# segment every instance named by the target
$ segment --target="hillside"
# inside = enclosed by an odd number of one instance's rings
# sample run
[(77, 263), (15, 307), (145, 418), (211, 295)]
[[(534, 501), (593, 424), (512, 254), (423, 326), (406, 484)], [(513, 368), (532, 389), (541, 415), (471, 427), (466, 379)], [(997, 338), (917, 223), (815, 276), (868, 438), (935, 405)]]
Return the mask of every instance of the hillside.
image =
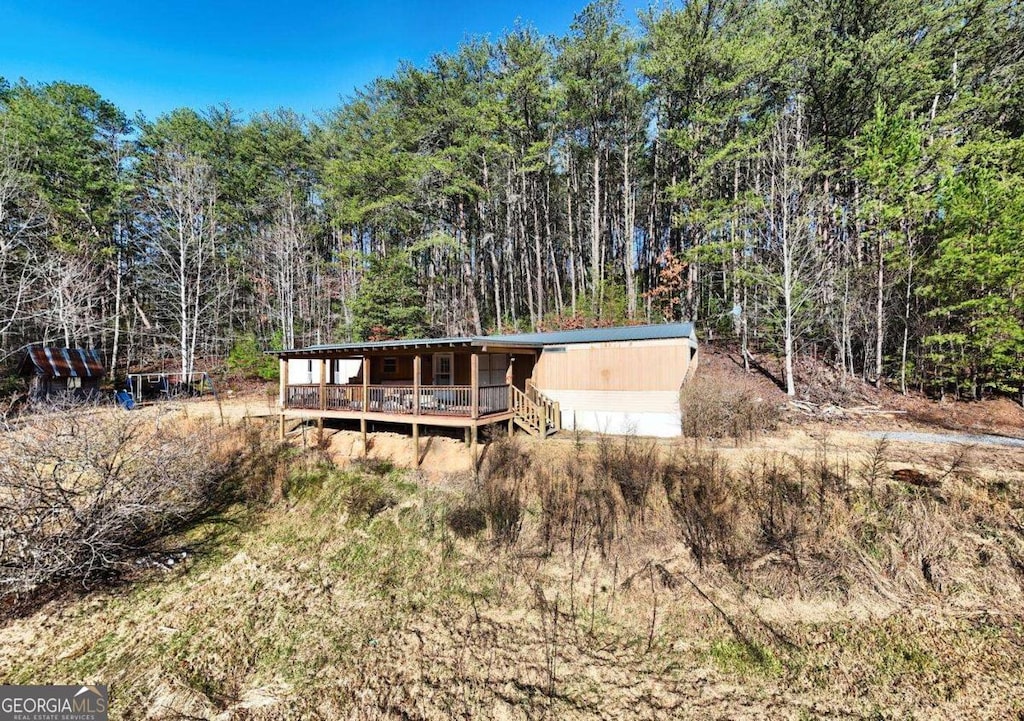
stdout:
[[(282, 499), (238, 502), (169, 543), (174, 553), (151, 555), (117, 587), (61, 594), (0, 626), (0, 682), (93, 681), (111, 683), (115, 718), (497, 718), (1014, 718), (1022, 715), (1020, 655), (1024, 645), (1024, 452), (878, 441), (862, 437), (859, 424), (834, 419), (787, 424), (750, 441), (656, 446), (639, 439), (492, 443), (481, 472), (401, 471), (380, 460), (336, 471), (312, 448), (265, 475)], [(868, 414), (869, 424), (890, 423)]]

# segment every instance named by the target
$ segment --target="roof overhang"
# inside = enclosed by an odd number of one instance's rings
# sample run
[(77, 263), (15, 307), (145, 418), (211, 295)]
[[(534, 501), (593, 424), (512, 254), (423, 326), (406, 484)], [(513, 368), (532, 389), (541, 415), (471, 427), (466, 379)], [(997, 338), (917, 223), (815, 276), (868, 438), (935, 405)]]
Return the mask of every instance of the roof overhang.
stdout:
[(692, 347), (696, 347), (696, 337), (692, 323), (677, 323), (641, 326), (628, 326), (506, 335), (413, 339), (317, 345), (304, 348), (267, 351), (271, 355), (275, 355), (282, 359), (341, 358), (398, 353), (446, 351), (456, 348), (479, 348), (483, 352), (514, 352), (537, 351), (551, 345), (563, 346), (584, 343), (608, 343), (634, 341), (677, 339), (688, 339)]

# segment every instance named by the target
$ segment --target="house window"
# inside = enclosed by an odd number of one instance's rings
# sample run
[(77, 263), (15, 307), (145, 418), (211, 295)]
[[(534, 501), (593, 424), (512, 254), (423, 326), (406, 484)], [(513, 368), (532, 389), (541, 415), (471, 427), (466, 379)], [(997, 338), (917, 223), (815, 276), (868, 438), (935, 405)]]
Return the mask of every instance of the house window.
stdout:
[(397, 357), (383, 357), (383, 373), (386, 375), (396, 375), (398, 368), (398, 361)]
[(433, 378), (434, 385), (440, 385), (444, 386), (451, 385), (454, 380), (453, 375), (454, 357), (452, 353), (434, 353), (432, 362)]
[(479, 359), (479, 381), (480, 385), (500, 385), (505, 383), (506, 372), (509, 364), (509, 359), (507, 354), (482, 354)]
[(70, 377), (66, 379), (66, 381), (68, 390), (73, 390), (82, 388), (81, 377)]

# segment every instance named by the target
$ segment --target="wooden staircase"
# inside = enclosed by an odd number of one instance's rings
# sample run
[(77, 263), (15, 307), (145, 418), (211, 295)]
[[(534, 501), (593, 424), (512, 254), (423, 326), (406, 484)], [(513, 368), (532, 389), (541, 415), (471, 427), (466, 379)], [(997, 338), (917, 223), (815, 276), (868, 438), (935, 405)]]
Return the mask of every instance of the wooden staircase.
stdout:
[(511, 408), (513, 412), (513, 422), (521, 428), (536, 437), (545, 438), (561, 429), (561, 416), (559, 404), (540, 393), (532, 384), (528, 382), (526, 393), (510, 385), (511, 399)]

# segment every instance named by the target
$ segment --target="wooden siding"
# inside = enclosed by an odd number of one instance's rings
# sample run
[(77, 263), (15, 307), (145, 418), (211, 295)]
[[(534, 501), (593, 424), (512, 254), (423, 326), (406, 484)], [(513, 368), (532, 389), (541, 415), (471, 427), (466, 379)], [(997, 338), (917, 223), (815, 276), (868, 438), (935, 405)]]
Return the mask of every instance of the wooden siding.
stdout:
[(513, 351), (509, 354), (513, 359), (512, 363), (513, 367), (513, 385), (521, 391), (525, 391), (526, 387), (526, 381), (532, 377), (535, 369), (536, 359), (534, 355), (529, 353), (517, 353)]
[(546, 348), (538, 359), (533, 379), (541, 391), (565, 390), (588, 391), (667, 391), (678, 392), (688, 371), (692, 351), (689, 338), (569, 345)]

